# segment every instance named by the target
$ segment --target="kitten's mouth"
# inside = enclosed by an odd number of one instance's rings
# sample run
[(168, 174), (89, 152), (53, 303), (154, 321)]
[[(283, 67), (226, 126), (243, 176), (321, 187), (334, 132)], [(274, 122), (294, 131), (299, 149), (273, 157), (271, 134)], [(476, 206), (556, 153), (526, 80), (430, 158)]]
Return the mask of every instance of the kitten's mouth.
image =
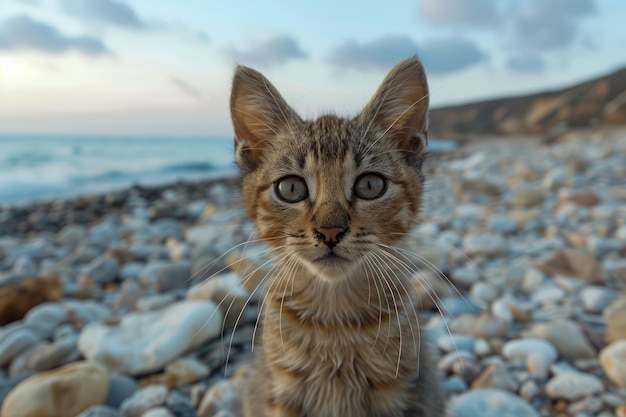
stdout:
[(348, 262), (348, 259), (332, 251), (327, 253), (322, 256), (315, 259), (314, 262), (316, 263), (328, 265), (335, 265), (339, 263)]

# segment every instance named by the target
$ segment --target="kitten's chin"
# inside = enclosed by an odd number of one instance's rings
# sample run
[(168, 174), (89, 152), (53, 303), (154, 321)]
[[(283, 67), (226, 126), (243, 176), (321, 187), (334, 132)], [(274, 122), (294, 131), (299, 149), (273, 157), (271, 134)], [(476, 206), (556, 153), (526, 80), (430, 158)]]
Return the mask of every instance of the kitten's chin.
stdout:
[(334, 252), (330, 252), (311, 260), (304, 260), (304, 263), (310, 271), (310, 272), (319, 277), (323, 280), (329, 282), (335, 282), (346, 279), (354, 273), (360, 264), (361, 262), (349, 259)]

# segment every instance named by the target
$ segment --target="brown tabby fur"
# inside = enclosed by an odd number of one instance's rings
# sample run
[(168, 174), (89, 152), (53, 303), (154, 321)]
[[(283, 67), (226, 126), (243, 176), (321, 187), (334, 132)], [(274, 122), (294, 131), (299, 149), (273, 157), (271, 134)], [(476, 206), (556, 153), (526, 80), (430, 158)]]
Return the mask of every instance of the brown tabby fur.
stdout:
[[(244, 414), (248, 417), (432, 417), (444, 415), (444, 403), (438, 373), (428, 357), (413, 304), (409, 296), (411, 283), (406, 259), (394, 248), (416, 223), (420, 210), (423, 185), (422, 165), (426, 152), (428, 93), (424, 71), (419, 61), (414, 58), (401, 62), (391, 71), (364, 110), (351, 120), (327, 114), (313, 121), (302, 120), (263, 75), (249, 68), (237, 67), (233, 83), (231, 109), (235, 133), (236, 160), (244, 176), (243, 197), (246, 210), (261, 237), (274, 248), (277, 264), (268, 280), (262, 307), (263, 322), (262, 348), (256, 359), (244, 397)], [(305, 179), (309, 196), (298, 203), (287, 203), (278, 198), (273, 184), (291, 174)], [(353, 191), (356, 178), (367, 173), (376, 173), (386, 179), (387, 189), (381, 197), (371, 200), (358, 199)], [(316, 231), (324, 228), (345, 228), (347, 232), (335, 247), (324, 245)], [(319, 259), (331, 253), (337, 257)]]

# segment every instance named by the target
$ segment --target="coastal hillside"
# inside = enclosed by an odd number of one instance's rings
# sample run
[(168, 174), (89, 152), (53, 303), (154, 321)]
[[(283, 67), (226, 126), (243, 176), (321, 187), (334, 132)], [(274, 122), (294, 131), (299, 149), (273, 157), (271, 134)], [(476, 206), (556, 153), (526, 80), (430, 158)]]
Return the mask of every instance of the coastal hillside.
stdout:
[(564, 130), (568, 127), (585, 127), (595, 125), (626, 125), (626, 67), (616, 72), (559, 90), (521, 96), (496, 99), (435, 109), (430, 112), (430, 131), (433, 136), (460, 139), (467, 135), (540, 134)]

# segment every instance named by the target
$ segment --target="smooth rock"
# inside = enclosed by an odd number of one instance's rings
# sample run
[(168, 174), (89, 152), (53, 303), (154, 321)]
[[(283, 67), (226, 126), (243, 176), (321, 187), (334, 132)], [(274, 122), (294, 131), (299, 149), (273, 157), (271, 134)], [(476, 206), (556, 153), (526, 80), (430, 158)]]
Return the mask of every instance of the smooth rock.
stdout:
[(506, 391), (515, 392), (517, 386), (511, 374), (503, 364), (494, 363), (490, 365), (480, 374), (475, 378), (471, 385), (473, 390), (491, 388), (501, 389)]
[(24, 321), (28, 327), (34, 331), (43, 339), (49, 338), (57, 327), (68, 320), (68, 315), (66, 310), (61, 303), (55, 302), (47, 302), (34, 307), (24, 316)]
[(128, 376), (120, 374), (114, 374), (110, 376), (108, 393), (104, 403), (108, 406), (118, 409), (125, 400), (136, 392), (138, 388), (137, 382), (132, 378)]
[(443, 384), (446, 392), (450, 394), (462, 393), (468, 390), (468, 386), (466, 381), (462, 378), (456, 375), (453, 375), (445, 380)]
[(522, 338), (524, 339), (510, 340), (503, 345), (502, 352), (503, 356), (511, 360), (517, 360), (515, 359), (525, 360), (528, 370), (534, 375), (540, 378), (546, 378), (548, 374), (550, 364), (554, 362), (558, 356), (557, 351), (552, 344), (542, 339), (530, 338)]
[(13, 274), (29, 277), (35, 276), (37, 273), (37, 267), (35, 263), (31, 257), (27, 255), (20, 255), (15, 261), (12, 270)]
[(525, 274), (521, 284), (521, 289), (527, 294), (532, 294), (540, 289), (545, 280), (543, 272), (533, 267), (529, 267)]
[(507, 216), (503, 215), (499, 215), (490, 218), (488, 222), (488, 228), (496, 233), (507, 234), (515, 233), (518, 229), (518, 224)]
[(584, 308), (587, 312), (594, 313), (600, 313), (615, 300), (618, 296), (615, 292), (605, 287), (595, 286), (587, 286), (581, 290), (580, 295)]
[(582, 190), (578, 191), (566, 190), (560, 190), (559, 194), (559, 198), (557, 204), (559, 207), (569, 203), (581, 206), (587, 206), (585, 207), (593, 206), (599, 203), (600, 198), (596, 192), (592, 190)]
[(190, 289), (186, 296), (186, 300), (202, 300), (211, 301), (219, 306), (220, 310), (225, 318), (224, 323), (224, 329), (233, 329), (238, 320), (241, 322), (242, 313), (249, 296), (247, 289), (240, 283), (239, 276), (233, 273), (216, 276)]
[(566, 372), (558, 375), (551, 379), (547, 384), (545, 390), (547, 395), (553, 399), (565, 399), (571, 401), (583, 398), (587, 396), (595, 394), (602, 391), (604, 387), (600, 379), (594, 375), (575, 372)]
[(475, 341), (474, 337), (468, 336), (466, 335), (452, 334), (440, 336), (437, 340), (437, 344), (440, 349), (446, 353), (455, 351), (454, 352), (463, 350), (473, 352), (474, 350)]
[(143, 417), (177, 417), (169, 411), (168, 408), (164, 407), (155, 407), (145, 412), (140, 416)]
[(448, 296), (441, 299), (438, 304), (441, 313), (453, 317), (457, 317), (466, 314), (478, 315), (483, 310), (475, 301), (470, 298), (463, 298), (459, 296)]
[(556, 349), (561, 357), (568, 359), (591, 358), (596, 356), (596, 351), (575, 322), (568, 320), (558, 320), (547, 323), (536, 323), (528, 330), (523, 334), (527, 337), (544, 339), (551, 343)]
[(613, 342), (619, 340), (626, 339), (626, 297), (622, 297), (614, 301), (603, 313), (605, 319), (607, 330), (607, 335), (606, 337), (609, 342)]
[(69, 224), (59, 231), (56, 237), (57, 241), (63, 246), (70, 251), (74, 250), (83, 239), (87, 233), (83, 225)]
[(235, 415), (242, 415), (241, 396), (241, 387), (239, 383), (228, 380), (221, 381), (213, 385), (204, 396), (197, 410), (199, 417), (212, 417), (221, 410), (229, 411)]
[(539, 289), (532, 294), (531, 298), (532, 300), (542, 304), (553, 304), (558, 302), (564, 299), (567, 295), (564, 290), (558, 287), (554, 286), (544, 286)]
[(81, 276), (89, 277), (99, 284), (103, 285), (111, 282), (116, 278), (119, 268), (119, 264), (118, 260), (110, 257), (100, 256), (91, 261), (82, 272)]
[(554, 252), (551, 257), (535, 266), (550, 276), (554, 276), (561, 275), (582, 280), (591, 283), (602, 283), (600, 271), (600, 266), (594, 257), (582, 251), (566, 248), (561, 248)]
[(153, 294), (141, 297), (136, 301), (135, 306), (137, 311), (142, 312), (147, 312), (156, 311), (174, 303), (176, 300), (176, 296), (171, 293), (166, 293), (164, 294)]
[(67, 259), (67, 260), (73, 264), (82, 264), (90, 262), (101, 254), (101, 249), (95, 247), (91, 245), (80, 243), (74, 250)]
[(117, 409), (107, 406), (99, 405), (91, 407), (76, 417), (124, 417)]
[(607, 375), (614, 383), (623, 388), (626, 388), (626, 339), (614, 342), (613, 342), (602, 350), (599, 357), (600, 363), (604, 371)]
[(140, 275), (142, 270), (145, 268), (145, 264), (141, 262), (128, 262), (121, 266), (118, 273), (119, 277), (123, 280), (138, 279)]
[(528, 208), (536, 206), (540, 204), (544, 201), (545, 196), (544, 192), (541, 188), (528, 184), (522, 184), (513, 191), (512, 200), (512, 205), (517, 208)]
[(180, 386), (196, 382), (206, 377), (210, 374), (210, 368), (203, 363), (195, 359), (189, 358), (180, 358), (168, 364), (165, 368), (165, 373), (169, 381), (173, 381), (175, 386)]
[(529, 379), (522, 383), (519, 390), (520, 396), (526, 400), (526, 401), (531, 402), (542, 393), (542, 389), (538, 386), (537, 382), (532, 379)]
[(500, 337), (506, 334), (511, 325), (510, 322), (501, 318), (495, 317), (489, 314), (484, 313), (477, 316), (472, 316), (467, 314), (463, 314), (453, 321), (449, 329), (454, 333), (468, 334), (478, 338), (487, 338)]
[(493, 284), (488, 283), (484, 282), (477, 282), (472, 285), (470, 292), (471, 294), (476, 300), (488, 303), (496, 299), (500, 295), (501, 291), (499, 287)]
[(449, 407), (449, 417), (540, 417), (534, 408), (517, 396), (509, 392), (498, 389), (484, 389), (469, 392), (453, 398), (450, 402)]
[(97, 364), (86, 362), (76, 362), (58, 369), (35, 375), (22, 382), (8, 395), (3, 403), (0, 415), (14, 417), (74, 417), (94, 405), (102, 404), (106, 396), (108, 388), (108, 373), (104, 368)]
[(591, 416), (596, 414), (603, 408), (603, 404), (602, 399), (595, 397), (586, 397), (582, 399), (577, 401), (570, 404), (568, 408), (568, 412), (572, 415), (579, 417), (586, 414), (586, 415)]
[(188, 261), (171, 262), (163, 261), (155, 261), (147, 264), (140, 274), (139, 279), (146, 284), (153, 285), (157, 291), (162, 292), (173, 290), (187, 286), (191, 283), (191, 274), (192, 264)]
[(453, 270), (451, 274), (451, 279), (455, 285), (465, 287), (470, 286), (480, 280), (481, 276), (478, 271), (474, 268), (468, 268), (464, 267), (462, 268), (458, 268)]
[(85, 328), (80, 336), (79, 349), (89, 359), (105, 364), (110, 370), (131, 375), (137, 375), (162, 369), (167, 363), (180, 356), (186, 351), (203, 343), (207, 340), (218, 335), (221, 329), (222, 315), (215, 304), (208, 302), (187, 301), (177, 303), (159, 311), (147, 313), (130, 313), (123, 318), (118, 326), (111, 326), (95, 323)]
[(596, 236), (590, 236), (587, 240), (587, 247), (589, 251), (597, 257), (601, 258), (611, 253), (619, 254), (623, 250), (624, 244), (616, 239), (604, 238)]
[(137, 302), (143, 294), (141, 287), (132, 279), (128, 279), (123, 282), (118, 293), (116, 294), (115, 299), (113, 304), (116, 309), (120, 309), (126, 311), (132, 311), (135, 307)]
[(112, 316), (111, 310), (106, 306), (98, 302), (90, 300), (80, 301), (71, 299), (62, 301), (63, 306), (67, 311), (72, 323), (77, 327), (82, 327), (87, 324), (97, 322), (104, 322), (109, 320)]
[(195, 415), (195, 407), (193, 407), (191, 397), (188, 390), (184, 390), (188, 393), (184, 394), (179, 391), (172, 391), (168, 396), (165, 405), (176, 415)]
[(44, 277), (19, 280), (16, 282), (6, 282), (0, 284), (0, 327), (24, 317), (29, 310), (35, 306), (50, 301), (55, 301), (62, 297), (63, 293), (63, 283), (59, 276), (44, 276)]
[(78, 339), (78, 335), (70, 335), (63, 338), (56, 340), (51, 344), (43, 347), (32, 354), (29, 358), (28, 362), (30, 369), (34, 370), (38, 372), (45, 371), (55, 368), (62, 364), (64, 359), (74, 352), (77, 346)]
[(126, 417), (142, 417), (143, 413), (152, 408), (160, 406), (164, 404), (166, 400), (168, 392), (167, 386), (158, 384), (156, 385), (150, 385), (142, 388), (126, 399), (121, 405), (120, 410), (124, 415)]
[(0, 341), (0, 367), (7, 365), (15, 356), (21, 353), (37, 343), (40, 339), (39, 336), (27, 327), (19, 328), (9, 334)]
[(498, 256), (506, 253), (508, 249), (508, 245), (502, 235), (493, 233), (486, 233), (482, 234), (469, 234), (464, 237), (463, 242), (463, 251), (469, 256)]

